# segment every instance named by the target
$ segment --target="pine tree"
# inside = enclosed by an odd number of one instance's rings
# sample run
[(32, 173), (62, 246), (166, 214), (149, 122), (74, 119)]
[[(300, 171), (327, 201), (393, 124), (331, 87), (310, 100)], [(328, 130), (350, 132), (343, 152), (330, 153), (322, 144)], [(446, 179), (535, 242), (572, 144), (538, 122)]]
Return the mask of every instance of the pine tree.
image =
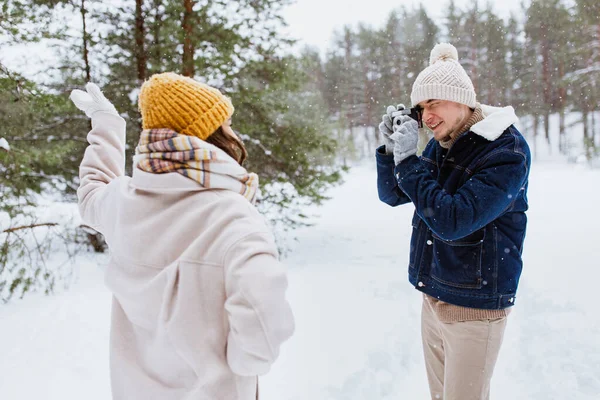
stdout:
[(581, 111), (584, 130), (584, 146), (587, 158), (591, 159), (596, 151), (596, 125), (595, 112), (600, 101), (600, 5), (597, 1), (583, 0), (577, 0), (575, 11), (575, 25), (579, 27), (577, 41), (577, 58), (579, 62), (575, 64), (572, 72), (569, 76), (569, 80), (573, 83), (574, 100), (576, 109)]
[(422, 3), (418, 9), (408, 10), (403, 8), (403, 36), (406, 40), (403, 42), (402, 61), (403, 59), (402, 68), (406, 72), (408, 79), (404, 92), (408, 94), (411, 92), (412, 84), (420, 72), (429, 65), (429, 55), (431, 50), (437, 42), (439, 29), (434, 22), (428, 15)]
[(378, 95), (377, 100), (380, 106), (379, 111), (383, 114), (385, 106), (398, 103), (405, 101), (407, 94), (406, 90), (409, 85), (408, 72), (402, 68), (405, 56), (403, 51), (404, 31), (402, 27), (403, 21), (398, 16), (397, 11), (392, 11), (389, 15), (384, 27), (377, 33), (379, 40), (374, 49), (378, 54), (375, 61), (378, 67), (380, 76), (378, 84)]
[[(44, 185), (56, 185), (66, 187), (66, 196), (73, 195), (73, 181), (78, 172), (72, 152), (83, 150), (85, 141), (84, 135), (73, 135), (72, 131), (86, 127), (85, 119), (72, 112), (68, 99), (63, 93), (49, 93), (41, 86), (27, 79), (21, 74), (6, 67), (0, 60), (0, 137), (7, 139), (13, 149), (9, 152), (0, 152), (0, 167), (2, 171), (0, 178), (0, 190), (5, 200), (0, 206), (0, 211), (8, 212), (10, 217), (14, 217), (23, 212), (23, 206), (33, 202), (32, 193), (40, 193)], [(62, 7), (61, 1), (43, 0), (6, 1), (0, 12), (0, 34), (7, 41), (0, 43), (0, 55), (2, 47), (17, 43), (31, 43), (46, 39), (60, 40), (65, 37), (64, 29), (51, 25), (56, 16), (54, 10)]]
[(472, 80), (476, 93), (480, 93), (480, 74), (485, 65), (481, 62), (482, 52), (482, 32), (485, 22), (482, 18), (483, 15), (480, 13), (479, 2), (476, 0), (472, 5), (472, 7), (464, 12), (462, 20), (464, 21), (460, 43), (457, 47), (460, 61), (468, 75)]
[(478, 71), (480, 71), (479, 89), (477, 93), (482, 103), (497, 106), (506, 104), (506, 91), (510, 84), (508, 76), (507, 56), (506, 29), (503, 21), (493, 13), (490, 4), (483, 13), (484, 22), (481, 29), (482, 37), (479, 43), (480, 48), (479, 53), (480, 55)]
[(378, 132), (373, 127), (377, 125), (382, 110), (377, 107), (378, 87), (381, 78), (380, 67), (377, 62), (379, 55), (380, 41), (376, 31), (359, 24), (357, 36), (358, 50), (360, 55), (358, 59), (360, 75), (361, 88), (362, 96), (359, 97), (357, 107), (358, 116), (357, 121), (358, 125), (364, 129), (364, 135), (366, 143), (366, 150), (369, 154), (376, 149), (373, 143), (377, 141), (378, 137)]
[(451, 43), (456, 44), (460, 42), (463, 37), (464, 32), (463, 29), (464, 24), (462, 23), (463, 18), (461, 10), (457, 8), (454, 0), (450, 0), (448, 4), (448, 11), (446, 14), (446, 19), (444, 24), (446, 41), (447, 40)]
[(524, 72), (526, 63), (524, 53), (524, 41), (522, 25), (513, 12), (506, 23), (506, 57), (508, 66), (507, 83), (505, 94), (506, 98), (506, 104), (511, 105), (516, 109), (517, 114), (521, 114), (526, 102), (526, 93), (524, 89), (525, 82), (524, 79)]
[(2, 40), (0, 43), (0, 47), (8, 44), (37, 42), (45, 38), (56, 38), (61, 36), (61, 29), (52, 24), (53, 20), (53, 10), (59, 2), (51, 0), (4, 0), (0, 9), (0, 36)]
[(304, 223), (303, 206), (312, 203), (319, 204), (325, 199), (324, 190), (340, 179), (340, 169), (335, 166), (333, 157), (336, 151), (336, 143), (331, 137), (331, 128), (322, 96), (309, 89), (314, 85), (304, 68), (312, 62), (310, 58), (297, 59), (290, 56), (280, 58), (275, 56), (264, 62), (250, 62), (238, 74), (232, 100), (238, 112), (233, 116), (233, 129), (241, 134), (251, 155), (246, 168), (259, 173), (263, 195), (261, 208), (269, 210), (268, 215), (276, 222), (290, 228)]
[(567, 77), (571, 61), (576, 55), (572, 45), (577, 39), (576, 28), (573, 18), (564, 4), (560, 1), (556, 6), (553, 16), (553, 29), (556, 33), (553, 36), (554, 45), (555, 50), (552, 55), (555, 73), (555, 80), (552, 105), (552, 112), (557, 112), (559, 115), (559, 151), (564, 154), (568, 153), (566, 136), (565, 115), (568, 104), (569, 83)]
[[(291, 205), (298, 201), (321, 201), (323, 197), (321, 190), (339, 178), (338, 173), (328, 168), (335, 145), (328, 137), (331, 128), (313, 112), (289, 125), (284, 123), (294, 115), (304, 113), (306, 108), (323, 110), (320, 93), (303, 94), (306, 85), (311, 86), (310, 78), (300, 69), (304, 64), (292, 57), (280, 55), (290, 41), (278, 35), (282, 23), (279, 13), (286, 0), (247, 0), (235, 2), (199, 0), (140, 0), (103, 13), (104, 23), (111, 27), (104, 40), (104, 52), (99, 55), (109, 70), (104, 90), (120, 111), (128, 116), (128, 146), (130, 155), (135, 148), (140, 128), (140, 116), (137, 108), (136, 97), (142, 78), (158, 72), (174, 71), (191, 76), (219, 88), (231, 98), (237, 110), (233, 117), (234, 127), (246, 140), (249, 153), (248, 168), (259, 174), (263, 186), (264, 202), (273, 205), (276, 198), (280, 206)], [(276, 184), (283, 176), (294, 190), (282, 192)], [(302, 219), (286, 217), (288, 222), (298, 223)], [(317, 131), (324, 137), (316, 138)]]
[(529, 45), (535, 52), (537, 61), (534, 68), (539, 69), (539, 76), (535, 81), (540, 87), (534, 111), (543, 117), (545, 139), (550, 145), (549, 126), (550, 113), (557, 110), (560, 97), (558, 93), (559, 83), (562, 79), (559, 66), (561, 62), (556, 55), (560, 53), (563, 34), (554, 26), (556, 18), (562, 19), (564, 8), (559, 0), (541, 0), (532, 3), (527, 12), (527, 21), (525, 25), (525, 31)]

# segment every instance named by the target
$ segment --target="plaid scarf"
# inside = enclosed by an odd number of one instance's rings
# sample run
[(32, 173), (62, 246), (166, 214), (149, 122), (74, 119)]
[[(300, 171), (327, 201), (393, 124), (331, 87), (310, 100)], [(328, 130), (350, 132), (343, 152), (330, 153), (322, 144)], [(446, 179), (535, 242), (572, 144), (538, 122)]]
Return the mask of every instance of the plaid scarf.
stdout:
[(254, 173), (249, 173), (232, 158), (221, 149), (194, 136), (183, 135), (169, 129), (148, 129), (142, 131), (134, 159), (134, 164), (138, 169), (156, 174), (175, 172), (179, 173), (197, 182), (204, 188), (225, 189), (234, 191), (241, 194), (253, 204), (255, 203), (258, 190), (258, 176)]

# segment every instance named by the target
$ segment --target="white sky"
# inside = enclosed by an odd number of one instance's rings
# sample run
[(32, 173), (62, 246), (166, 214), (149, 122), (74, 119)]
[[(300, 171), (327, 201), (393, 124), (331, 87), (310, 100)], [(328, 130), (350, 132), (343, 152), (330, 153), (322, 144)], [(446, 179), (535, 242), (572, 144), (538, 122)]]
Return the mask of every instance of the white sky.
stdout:
[[(296, 0), (296, 2), (284, 9), (283, 15), (289, 25), (288, 30), (292, 37), (300, 40), (299, 46), (310, 45), (319, 48), (322, 53), (327, 49), (334, 30), (339, 30), (346, 24), (355, 25), (362, 22), (375, 28), (383, 26), (390, 12), (394, 9), (404, 6), (418, 5), (421, 1), (415, 0), (313, 0)], [(522, 13), (520, 5), (522, 0), (504, 0), (500, 2), (494, 1), (493, 8), (499, 17), (508, 17), (511, 10), (518, 14)], [(427, 0), (423, 2), (430, 17), (440, 24), (449, 0)], [(456, 6), (461, 9), (469, 7), (477, 0), (455, 0)], [(480, 8), (485, 8), (485, 1), (479, 0)]]
[[(334, 30), (340, 30), (343, 26), (348, 24), (354, 26), (361, 22), (376, 28), (382, 27), (391, 11), (402, 6), (409, 7), (418, 5), (420, 0), (296, 0), (293, 4), (283, 9), (283, 16), (288, 24), (287, 33), (293, 38), (298, 40), (297, 49), (310, 45), (319, 49), (322, 55), (328, 48)], [(50, 64), (53, 59), (46, 45), (41, 43), (23, 45), (4, 49), (0, 55), (0, 61), (11, 68), (18, 69), (28, 77), (39, 81), (37, 75), (47, 69), (43, 66)], [(443, 21), (443, 14), (450, 0), (425, 0), (424, 3), (429, 15), (439, 24)], [(494, 1), (493, 8), (500, 17), (508, 17), (511, 11), (522, 14), (520, 6), (522, 0), (503, 0), (502, 2)], [(461, 9), (469, 8), (476, 0), (455, 0), (455, 4)], [(485, 8), (485, 0), (479, 0), (481, 9)]]

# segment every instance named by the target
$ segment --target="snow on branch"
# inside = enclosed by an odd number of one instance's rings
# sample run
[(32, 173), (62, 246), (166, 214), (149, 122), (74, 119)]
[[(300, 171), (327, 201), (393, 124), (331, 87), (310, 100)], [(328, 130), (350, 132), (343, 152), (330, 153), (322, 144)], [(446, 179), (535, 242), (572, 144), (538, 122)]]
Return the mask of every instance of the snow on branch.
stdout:
[(8, 142), (5, 138), (0, 138), (0, 148), (6, 150), (6, 151), (10, 151), (10, 146)]
[(564, 78), (569, 79), (577, 77), (583, 75), (598, 72), (600, 72), (600, 63), (595, 63), (590, 66), (585, 68), (579, 69), (575, 71), (565, 74)]

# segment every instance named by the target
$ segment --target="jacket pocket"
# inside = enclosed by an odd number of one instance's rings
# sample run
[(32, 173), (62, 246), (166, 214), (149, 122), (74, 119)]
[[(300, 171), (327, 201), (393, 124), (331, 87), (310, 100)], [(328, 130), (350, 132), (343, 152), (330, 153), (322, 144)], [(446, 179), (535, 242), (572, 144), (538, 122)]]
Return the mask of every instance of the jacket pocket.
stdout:
[(415, 261), (417, 250), (419, 250), (418, 243), (420, 235), (419, 226), (420, 217), (415, 212), (413, 216), (412, 223), (412, 231), (410, 243), (409, 262), (409, 269), (416, 268)]
[(433, 260), (432, 264), (431, 277), (435, 280), (445, 285), (458, 288), (479, 289), (482, 287), (482, 252), (485, 233), (484, 228), (462, 239), (454, 241), (450, 241), (444, 240), (433, 234)]

